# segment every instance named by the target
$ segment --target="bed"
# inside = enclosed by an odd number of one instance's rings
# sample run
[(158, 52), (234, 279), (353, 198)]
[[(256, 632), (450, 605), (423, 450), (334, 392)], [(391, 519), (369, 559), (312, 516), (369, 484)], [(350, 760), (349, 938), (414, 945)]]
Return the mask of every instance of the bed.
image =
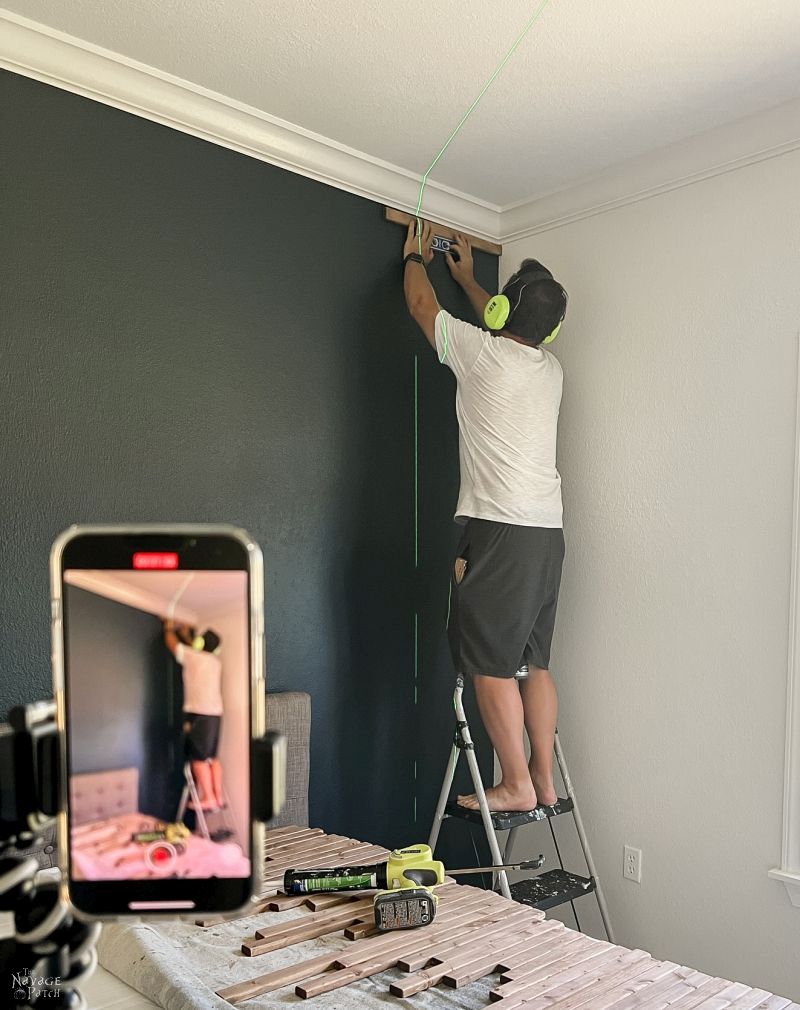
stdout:
[(81, 880), (155, 879), (169, 877), (247, 876), (251, 870), (249, 861), (235, 841), (214, 841), (192, 834), (172, 840), (141, 842), (132, 837), (137, 833), (157, 832), (164, 825), (159, 819), (139, 811), (139, 773), (137, 768), (130, 767), (72, 776), (70, 783), (72, 860), (73, 878)]

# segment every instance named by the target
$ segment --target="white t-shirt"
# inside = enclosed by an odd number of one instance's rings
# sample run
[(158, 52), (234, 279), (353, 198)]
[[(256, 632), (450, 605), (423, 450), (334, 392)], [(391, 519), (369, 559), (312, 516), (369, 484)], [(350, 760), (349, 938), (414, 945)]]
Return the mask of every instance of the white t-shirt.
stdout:
[[(462, 522), (472, 517), (518, 525), (554, 528), (562, 527), (561, 479), (556, 466), (557, 423), (562, 393), (563, 375), (559, 361), (545, 349), (526, 346), (505, 337), (493, 335), (440, 310), (435, 323), (436, 344), (440, 359), (451, 368), (457, 379), (456, 410), (460, 433), (459, 444), (461, 484), (455, 519)], [(448, 335), (445, 349), (444, 324)]]
[(221, 689), (221, 679), (222, 671), (220, 658), (211, 653), (196, 650), (179, 642), (174, 653), (177, 661), (182, 666), (184, 694), (183, 711), (197, 714), (218, 716), (223, 714), (223, 705)]

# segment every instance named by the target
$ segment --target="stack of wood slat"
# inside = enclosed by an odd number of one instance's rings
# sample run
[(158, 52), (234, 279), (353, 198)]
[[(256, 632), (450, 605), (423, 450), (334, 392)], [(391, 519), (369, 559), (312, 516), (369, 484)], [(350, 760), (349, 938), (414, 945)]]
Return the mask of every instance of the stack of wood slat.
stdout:
[[(310, 896), (266, 895), (258, 908), (267, 912), (307, 907), (307, 913), (261, 929), (243, 941), (242, 953), (253, 958), (305, 941), (341, 932), (351, 941), (338, 949), (268, 972), (217, 992), (232, 1005), (294, 984), (298, 996), (310, 998), (394, 968), (406, 973), (388, 984), (391, 994), (404, 998), (441, 984), (457, 988), (499, 973), (489, 1000), (502, 1003), (500, 1010), (710, 1010), (800, 1010), (791, 1000), (653, 958), (643, 950), (630, 950), (572, 931), (556, 920), (545, 920), (542, 912), (490, 892), (448, 881), (437, 889), (440, 903), (432, 925), (404, 932), (375, 933), (371, 893), (345, 893)], [(386, 849), (312, 829), (282, 828), (268, 833), (265, 851), (269, 889), (279, 889), (285, 869), (374, 862), (387, 857)]]

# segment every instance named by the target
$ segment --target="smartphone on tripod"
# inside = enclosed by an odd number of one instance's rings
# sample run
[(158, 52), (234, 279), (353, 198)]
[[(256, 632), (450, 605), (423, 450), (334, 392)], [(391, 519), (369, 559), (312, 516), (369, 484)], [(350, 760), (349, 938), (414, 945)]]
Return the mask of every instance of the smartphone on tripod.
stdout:
[(254, 815), (270, 782), (254, 783), (251, 742), (265, 734), (263, 563), (260, 548), (244, 530), (226, 526), (76, 526), (63, 533), (53, 545), (50, 564), (54, 686), (62, 770), (58, 839), (63, 895), (80, 915), (99, 919), (127, 915), (187, 915), (238, 910), (260, 892), (263, 825)]

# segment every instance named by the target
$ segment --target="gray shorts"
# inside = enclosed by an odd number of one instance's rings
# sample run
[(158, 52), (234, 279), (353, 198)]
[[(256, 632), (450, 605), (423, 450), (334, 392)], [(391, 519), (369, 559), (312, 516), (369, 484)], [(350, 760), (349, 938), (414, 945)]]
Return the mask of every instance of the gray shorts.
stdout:
[(524, 663), (548, 670), (564, 554), (563, 529), (521, 526), (473, 518), (467, 522), (457, 551), (452, 580), (448, 636), (454, 664), (458, 673), (511, 678)]

